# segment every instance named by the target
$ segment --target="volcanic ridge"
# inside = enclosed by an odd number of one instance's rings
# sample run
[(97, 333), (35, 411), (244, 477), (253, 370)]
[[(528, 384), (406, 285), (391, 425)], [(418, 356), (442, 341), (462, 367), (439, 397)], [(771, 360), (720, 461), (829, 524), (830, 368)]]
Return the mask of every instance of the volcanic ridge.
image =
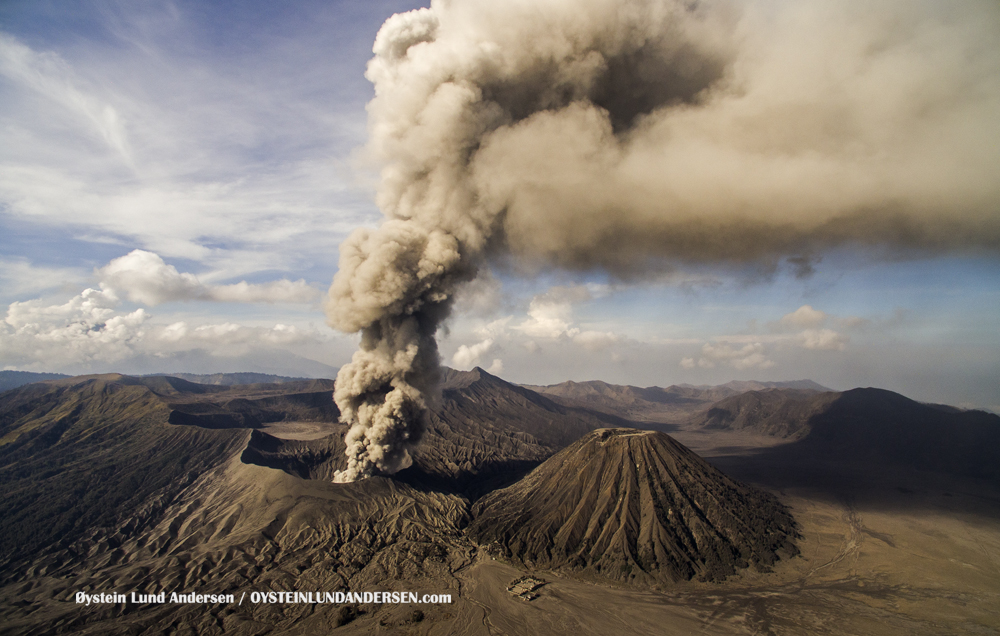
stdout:
[[(642, 404), (629, 387), (602, 386), (602, 405), (531, 390), (478, 370), (445, 373), (441, 394), (410, 467), (391, 476), (377, 476), (344, 485), (330, 481), (346, 464), (343, 435), (330, 379), (258, 384), (194, 383), (179, 378), (108, 375), (56, 379), (18, 387), (0, 395), (0, 621), (10, 633), (161, 633), (164, 624), (179, 632), (252, 634), (324, 632), (360, 619), (356, 634), (373, 625), (409, 630), (412, 610), (364, 605), (354, 608), (256, 605), (245, 607), (103, 606), (82, 611), (71, 601), (75, 590), (142, 589), (143, 593), (206, 588), (234, 594), (263, 589), (336, 591), (381, 588), (464, 594), (482, 567), (510, 573), (543, 570), (646, 590), (687, 580), (718, 581), (746, 570), (748, 580), (798, 552), (800, 526), (773, 496), (727, 476), (658, 428), (668, 429), (684, 441), (775, 439), (744, 455), (708, 455), (731, 475), (780, 491), (788, 484), (834, 482), (833, 497), (856, 482), (913, 492), (916, 483), (884, 481), (919, 474), (975, 481), (976, 489), (996, 478), (993, 457), (1000, 425), (997, 415), (918, 403), (876, 388), (824, 393), (809, 387), (757, 387), (718, 399), (721, 388), (648, 391)], [(654, 404), (682, 405), (690, 414), (682, 424), (631, 421), (611, 412), (620, 399), (620, 413)], [(458, 626), (459, 616), (447, 605), (422, 608), (424, 625)], [(891, 466), (895, 472), (871, 471), (871, 466)], [(795, 569), (798, 558), (774, 572)]]

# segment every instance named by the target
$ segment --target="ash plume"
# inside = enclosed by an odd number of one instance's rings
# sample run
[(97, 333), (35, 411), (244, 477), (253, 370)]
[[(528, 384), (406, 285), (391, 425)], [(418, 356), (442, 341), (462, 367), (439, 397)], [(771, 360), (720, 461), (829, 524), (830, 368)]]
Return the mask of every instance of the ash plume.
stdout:
[(927, 254), (971, 250), (995, 255), (1000, 247), (1000, 117), (1000, 4), (974, 0), (945, 6), (929, 2), (767, 2), (639, 0), (448, 0), (388, 19), (377, 37), (366, 76), (374, 83), (368, 152), (383, 165), (377, 201), (387, 220), (376, 230), (359, 229), (342, 245), (340, 267), (329, 293), (328, 320), (338, 330), (362, 333), (361, 348), (340, 373), (335, 398), (349, 424), (349, 468), (338, 477), (346, 481), (407, 466), (433, 392), (438, 361), (434, 337), (456, 289), (492, 258), (509, 255), (524, 263), (637, 277), (690, 263), (768, 266), (785, 259), (806, 275), (824, 251), (843, 244), (888, 253)]

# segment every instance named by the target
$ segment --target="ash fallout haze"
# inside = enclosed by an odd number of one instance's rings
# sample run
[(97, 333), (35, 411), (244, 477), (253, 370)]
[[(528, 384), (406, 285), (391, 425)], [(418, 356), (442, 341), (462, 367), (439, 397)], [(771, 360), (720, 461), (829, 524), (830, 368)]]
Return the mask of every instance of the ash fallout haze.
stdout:
[[(376, 469), (392, 472), (409, 464), (408, 444), (418, 440), (438, 356), (435, 338), (461, 285), (495, 262), (537, 270), (555, 267), (584, 274), (600, 272), (619, 285), (683, 271), (688, 266), (773, 269), (782, 259), (793, 264), (804, 278), (823, 255), (836, 248), (913, 258), (957, 252), (995, 257), (1000, 243), (1000, 146), (983, 139), (998, 140), (998, 13), (994, 4), (963, 5), (956, 14), (907, 3), (861, 6), (586, 1), (582, 2), (445, 2), (389, 18), (377, 36), (367, 76), (376, 86), (369, 108), (369, 151), (383, 166), (376, 200), (387, 218), (376, 230), (359, 229), (344, 242), (327, 309), (332, 325), (346, 332), (362, 331), (361, 348), (338, 375), (337, 404), (350, 422), (348, 481)], [(781, 319), (813, 328), (800, 334), (806, 348), (841, 349), (845, 339), (822, 325), (826, 314), (806, 304)], [(743, 347), (705, 343), (701, 359), (683, 358), (682, 366), (711, 365), (714, 357), (766, 369), (763, 343), (749, 342)], [(563, 335), (595, 344), (614, 341), (617, 334), (565, 329)], [(552, 318), (535, 305), (521, 331)]]
[(406, 467), (436, 399), (440, 363), (466, 370), (479, 365), (514, 382), (537, 384), (596, 379), (643, 386), (809, 378), (833, 388), (880, 386), (918, 399), (1000, 411), (1000, 262), (1000, 9), (995, 2), (617, 2), (588, 0), (528, 2), (297, 2), (293, 3), (107, 2), (64, 3), (11, 0), (0, 5), (0, 295), (8, 310), (0, 329), (0, 364), (4, 369), (70, 373), (251, 371), (320, 378), (339, 373), (335, 399), (350, 429), (343, 481)]

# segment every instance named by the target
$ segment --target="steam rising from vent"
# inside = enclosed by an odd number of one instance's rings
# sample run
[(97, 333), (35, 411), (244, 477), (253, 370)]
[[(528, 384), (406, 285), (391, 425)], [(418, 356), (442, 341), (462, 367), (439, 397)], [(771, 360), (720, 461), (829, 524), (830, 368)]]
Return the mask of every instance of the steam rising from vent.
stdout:
[(447, 314), (455, 290), (491, 258), (510, 253), (522, 262), (633, 277), (689, 263), (771, 266), (781, 261), (811, 264), (824, 249), (847, 244), (913, 254), (975, 249), (995, 254), (1000, 246), (1000, 77), (1000, 5), (990, 0), (941, 5), (919, 2), (677, 2), (666, 0), (451, 0), (389, 18), (377, 36), (367, 74), (377, 93), (370, 105), (370, 152), (384, 165), (377, 202), (387, 219), (377, 230), (358, 229), (341, 247), (340, 269), (331, 286), (328, 313), (332, 327), (362, 334), (361, 348), (339, 374), (335, 399), (351, 429), (348, 438), (349, 466), (340, 481), (404, 468), (420, 435), (439, 365), (434, 335)]

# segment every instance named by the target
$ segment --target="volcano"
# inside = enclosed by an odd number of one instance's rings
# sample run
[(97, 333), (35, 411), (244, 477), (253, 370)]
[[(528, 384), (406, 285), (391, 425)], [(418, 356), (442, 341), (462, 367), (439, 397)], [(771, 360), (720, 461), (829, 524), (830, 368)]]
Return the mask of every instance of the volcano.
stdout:
[(498, 556), (532, 567), (575, 570), (623, 582), (650, 583), (695, 579), (720, 580), (749, 566), (764, 572), (780, 558), (796, 555), (796, 525), (787, 510), (771, 495), (730, 479), (664, 433), (621, 428), (606, 428), (591, 432), (546, 461), (518, 483), (485, 496), (474, 505), (470, 536)]
[[(883, 633), (941, 634), (941, 624), (871, 603), (887, 597), (941, 603), (940, 576), (947, 576), (957, 615), (993, 616), (995, 577), (979, 547), (996, 545), (996, 482), (992, 480), (998, 417), (922, 403), (876, 389), (810, 395), (797, 388), (755, 388), (742, 397), (698, 406), (706, 415), (669, 428), (680, 441), (628, 419), (536, 392), (478, 370), (448, 371), (411, 468), (349, 484), (330, 482), (347, 461), (330, 379), (240, 385), (223, 376), (206, 385), (172, 377), (86, 376), (26, 385), (0, 394), (0, 623), (3, 634), (157, 634), (464, 633), (516, 633), (525, 615), (552, 617), (538, 632), (575, 635), (611, 633), (628, 623), (632, 634), (692, 633), (709, 616), (716, 634), (724, 611), (732, 633), (748, 633), (781, 614), (789, 631), (875, 633), (882, 623), (901, 627)], [(240, 596), (262, 591), (336, 592), (386, 590), (453, 595), (452, 604), (239, 604)], [(77, 591), (153, 594), (191, 591), (234, 595), (235, 602), (211, 606), (181, 603), (76, 604)], [(512, 598), (508, 589), (525, 575), (546, 581), (535, 599)], [(716, 468), (780, 494), (788, 510), (771, 495), (727, 476)], [(690, 439), (701, 444), (714, 468), (681, 444)], [(955, 525), (955, 511), (976, 516), (978, 525)], [(747, 450), (727, 444), (745, 439), (765, 441)], [(920, 589), (910, 566), (936, 584)]]

